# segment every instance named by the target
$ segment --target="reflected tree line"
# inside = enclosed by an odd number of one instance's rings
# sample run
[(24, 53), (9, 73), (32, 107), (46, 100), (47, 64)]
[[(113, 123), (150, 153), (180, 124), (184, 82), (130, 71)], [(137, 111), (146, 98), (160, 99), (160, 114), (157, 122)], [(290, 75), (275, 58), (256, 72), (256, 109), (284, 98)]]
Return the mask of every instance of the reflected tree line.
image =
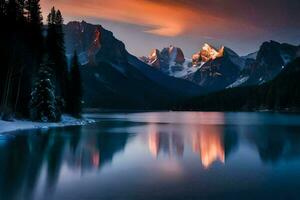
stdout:
[(41, 192), (45, 192), (45, 197), (49, 196), (55, 191), (63, 165), (67, 165), (71, 169), (82, 171), (87, 171), (91, 169), (99, 169), (111, 161), (114, 155), (119, 151), (123, 150), (127, 142), (128, 134), (116, 135), (103, 133), (99, 134), (92, 134), (87, 137), (83, 134), (81, 129), (77, 127), (70, 127), (63, 130), (59, 129), (59, 131), (55, 130), (22, 132), (22, 134), (15, 137), (9, 136), (1, 139), (0, 150), (0, 197), (4, 199), (33, 199), (35, 193), (40, 182), (44, 184)]
[[(104, 129), (96, 129), (93, 127), (70, 127), (70, 128), (33, 131), (26, 131), (21, 134), (14, 137), (10, 135), (0, 139), (0, 197), (4, 199), (33, 199), (38, 186), (43, 187), (41, 192), (45, 192), (45, 196), (53, 193), (56, 188), (59, 179), (64, 165), (73, 170), (78, 170), (82, 172), (87, 172), (93, 170), (98, 170), (106, 164), (111, 162), (116, 153), (122, 151), (128, 143), (130, 137), (136, 134), (130, 134), (122, 129), (117, 133), (110, 133), (108, 126)], [(257, 151), (263, 163), (274, 164), (282, 160), (300, 159), (300, 143), (299, 128), (295, 127), (268, 127), (264, 126), (254, 127), (247, 127), (246, 133), (235, 127), (228, 127), (207, 125), (197, 126), (191, 133), (184, 132), (183, 134), (173, 129), (159, 129), (154, 123), (147, 134), (148, 140), (148, 147), (151, 154), (156, 157), (165, 154), (172, 156), (183, 157), (185, 151), (189, 148), (199, 157), (203, 167), (208, 168), (216, 161), (225, 163), (226, 159), (238, 149), (240, 138), (238, 137), (243, 137), (250, 146)], [(120, 125), (124, 128), (124, 123)]]
[(257, 132), (257, 129), (249, 127), (249, 134), (246, 135), (247, 139), (257, 151), (261, 160), (265, 163), (274, 164), (282, 160), (291, 160), (300, 158), (300, 128), (291, 126), (292, 127), (271, 126), (273, 127), (264, 126), (259, 127), (259, 132)]

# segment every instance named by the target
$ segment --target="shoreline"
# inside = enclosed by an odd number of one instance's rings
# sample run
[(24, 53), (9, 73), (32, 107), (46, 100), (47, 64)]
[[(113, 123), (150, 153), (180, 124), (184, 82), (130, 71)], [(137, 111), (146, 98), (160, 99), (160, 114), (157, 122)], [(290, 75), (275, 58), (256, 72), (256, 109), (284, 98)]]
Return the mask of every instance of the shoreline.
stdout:
[(56, 128), (74, 126), (82, 126), (94, 123), (98, 120), (93, 120), (93, 115), (102, 114), (112, 114), (119, 113), (117, 114), (124, 113), (122, 114), (137, 113), (160, 112), (202, 112), (206, 113), (213, 112), (238, 113), (242, 112), (243, 113), (271, 113), (276, 114), (295, 115), (299, 115), (300, 112), (281, 111), (281, 112), (269, 110), (247, 111), (210, 111), (184, 110), (186, 111), (180, 110), (159, 110), (161, 111), (153, 110), (149, 110), (145, 111), (139, 110), (140, 111), (126, 110), (108, 110), (99, 112), (99, 110), (96, 112), (88, 112), (83, 115), (83, 118), (79, 119), (72, 117), (68, 115), (62, 115), (62, 121), (60, 122), (49, 123), (37, 122), (30, 121), (26, 119), (17, 119), (13, 121), (4, 121), (0, 120), (0, 135), (2, 135), (16, 131), (29, 130), (43, 129)]
[(300, 108), (296, 108), (276, 109), (246, 109), (230, 110), (223, 109), (225, 110), (217, 109), (187, 109), (189, 108), (183, 109), (178, 108), (160, 109), (118, 109), (98, 108), (84, 108), (84, 113), (88, 114), (101, 113), (131, 113), (152, 112), (247, 112), (251, 113), (255, 112), (262, 113), (266, 112), (269, 113), (285, 113), (300, 114)]
[(0, 135), (2, 135), (17, 131), (27, 130), (44, 129), (55, 128), (73, 126), (83, 126), (89, 124), (95, 123), (96, 121), (92, 119), (84, 117), (80, 119), (75, 118), (68, 115), (63, 115), (62, 118), (61, 122), (50, 123), (36, 122), (31, 121), (27, 120), (16, 119), (16, 120), (11, 122), (7, 121), (4, 121), (0, 120)]

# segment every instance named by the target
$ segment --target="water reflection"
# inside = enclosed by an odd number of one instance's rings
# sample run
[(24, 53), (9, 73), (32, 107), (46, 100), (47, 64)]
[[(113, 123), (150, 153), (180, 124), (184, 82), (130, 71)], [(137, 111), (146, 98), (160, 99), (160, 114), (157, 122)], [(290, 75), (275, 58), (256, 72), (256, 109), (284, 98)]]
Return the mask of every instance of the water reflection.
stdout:
[[(231, 181), (231, 178), (244, 180), (248, 170), (258, 171), (266, 170), (266, 166), (277, 166), (279, 170), (283, 160), (286, 166), (300, 168), (300, 126), (290, 126), (230, 125), (223, 124), (227, 115), (214, 113), (208, 116), (204, 124), (198, 123), (180, 123), (183, 117), (172, 116), (172, 122), (165, 116), (160, 116), (160, 123), (156, 123), (159, 113), (154, 117), (149, 115), (149, 122), (144, 115), (145, 121), (141, 120), (137, 123), (133, 120), (115, 119), (84, 127), (75, 127), (60, 129), (52, 129), (44, 131), (24, 131), (12, 136), (1, 136), (0, 155), (0, 197), (5, 200), (24, 199), (61, 199), (63, 196), (57, 196), (59, 191), (63, 194), (68, 192), (63, 190), (65, 180), (69, 188), (76, 183), (80, 191), (81, 184), (95, 185), (100, 184), (84, 178), (92, 176), (98, 181), (105, 180), (100, 187), (90, 192), (94, 194), (93, 198), (97, 199), (97, 195), (101, 192), (102, 197), (109, 192), (104, 185), (120, 179), (121, 174), (126, 174), (126, 186), (134, 185), (139, 182), (141, 190), (146, 191), (150, 188), (147, 184), (160, 186), (161, 182), (168, 184), (173, 174), (168, 171), (180, 169), (180, 176), (184, 176), (183, 181), (194, 181), (195, 187), (207, 184), (213, 187), (212, 183), (217, 179), (219, 185), (227, 185), (226, 181), (219, 178), (227, 175)], [(185, 114), (184, 119), (191, 119), (194, 115), (204, 119), (205, 114), (191, 115)], [(120, 185), (114, 189), (123, 188), (123, 194), (127, 193), (125, 185)], [(151, 177), (146, 177), (145, 169), (151, 171)], [(279, 175), (270, 169), (271, 178)], [(214, 115), (217, 119), (216, 124), (212, 124)], [(193, 177), (202, 177), (198, 183)], [(172, 179), (172, 183), (181, 179)], [(253, 167), (246, 171), (245, 167)], [(166, 172), (169, 176), (161, 176)], [(81, 199), (75, 196), (71, 199)], [(164, 123), (163, 119), (170, 121)], [(179, 186), (184, 183), (178, 182)], [(72, 193), (68, 194), (72, 197)]]
[(149, 124), (148, 142), (149, 150), (152, 155), (157, 158), (160, 152), (162, 152), (170, 157), (174, 156), (181, 157), (183, 156), (184, 148), (184, 136), (181, 134), (174, 132), (165, 132), (166, 130), (164, 132), (160, 132), (158, 131), (159, 127), (155, 124), (151, 124), (150, 126)]
[(258, 130), (254, 130), (250, 126), (247, 131), (249, 134), (246, 135), (247, 140), (255, 149), (259, 155), (260, 159), (265, 163), (271, 164), (275, 164), (283, 160), (295, 160), (299, 159), (300, 155), (300, 132), (299, 127), (289, 127), (274, 126), (270, 127), (260, 127), (259, 132)]
[(1, 199), (32, 199), (37, 186), (44, 185), (44, 190), (45, 196), (49, 196), (56, 190), (56, 186), (60, 178), (64, 176), (61, 172), (62, 168), (65, 163), (70, 169), (80, 171), (80, 173), (94, 169), (98, 169), (111, 161), (115, 153), (122, 150), (125, 146), (127, 142), (128, 134), (125, 133), (120, 136), (116, 135), (96, 134), (92, 132), (88, 135), (83, 134), (80, 126), (71, 128), (43, 131), (24, 131), (21, 135), (17, 135), (14, 140), (9, 140), (4, 145), (0, 145), (0, 195)]
[[(216, 161), (219, 161), (225, 164), (225, 153), (224, 136), (223, 131), (221, 126), (215, 125), (205, 125), (193, 127), (184, 127), (181, 133), (175, 131), (171, 128), (168, 133), (165, 128), (163, 133), (158, 131), (159, 127), (155, 124), (151, 124), (149, 127), (148, 140), (149, 150), (153, 156), (157, 158), (160, 152), (167, 154), (171, 157), (171, 156), (182, 157), (185, 149), (184, 139), (186, 139), (188, 143), (187, 145), (192, 148), (193, 152), (199, 155), (202, 164), (206, 169)], [(185, 129), (192, 130), (192, 132), (186, 132)], [(229, 145), (233, 142), (228, 141)]]
[(199, 132), (195, 133), (192, 135), (193, 151), (197, 153), (199, 153), (202, 164), (206, 169), (216, 161), (221, 161), (219, 162), (225, 163), (225, 153), (223, 136), (221, 127), (216, 126), (201, 126), (203, 127), (199, 127)]

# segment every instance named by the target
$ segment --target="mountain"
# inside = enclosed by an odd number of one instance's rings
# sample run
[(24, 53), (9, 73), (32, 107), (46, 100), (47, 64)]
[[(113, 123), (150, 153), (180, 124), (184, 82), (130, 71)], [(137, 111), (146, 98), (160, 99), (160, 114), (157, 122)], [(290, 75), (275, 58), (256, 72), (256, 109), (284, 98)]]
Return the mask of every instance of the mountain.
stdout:
[[(83, 78), (85, 95), (84, 99), (86, 107), (132, 108), (137, 109), (169, 108), (171, 104), (184, 101), (189, 98), (229, 88), (253, 85), (260, 85), (271, 80), (284, 70), (288, 62), (294, 60), (299, 53), (299, 47), (287, 44), (282, 44), (272, 41), (263, 43), (257, 52), (242, 57), (229, 48), (223, 46), (218, 49), (206, 44), (202, 47), (200, 51), (194, 54), (191, 59), (185, 58), (183, 51), (178, 47), (171, 46), (162, 50), (154, 49), (148, 57), (138, 58), (128, 53), (124, 44), (113, 36), (113, 33), (105, 29), (99, 25), (94, 25), (84, 22), (71, 22), (64, 26), (67, 53), (70, 57), (75, 49), (79, 54), (80, 61), (83, 66), (81, 71)], [(246, 86), (245, 91), (248, 90)]]
[(245, 56), (242, 56), (242, 58), (246, 60), (246, 59), (250, 59), (255, 60), (257, 56), (258, 52), (254, 52), (252, 53), (251, 53)]
[(224, 46), (223, 46), (219, 49), (215, 49), (215, 48), (206, 43), (205, 43), (201, 50), (193, 55), (192, 58), (193, 66), (197, 66), (202, 64), (203, 63), (213, 60), (217, 58), (223, 57), (224, 53)]
[(235, 52), (228, 48), (223, 46), (219, 49), (214, 48), (208, 44), (204, 44), (200, 51), (194, 54), (191, 59), (186, 59), (181, 49), (177, 47), (170, 46), (169, 48), (165, 48), (161, 51), (155, 49), (151, 52), (150, 56), (141, 58), (144, 62), (168, 75), (183, 79), (188, 80), (200, 86), (205, 88), (209, 91), (213, 91), (223, 89), (232, 83), (238, 78), (240, 70), (245, 66), (245, 60), (237, 55)]
[(95, 56), (98, 51), (99, 51), (100, 47), (100, 43), (99, 39), (101, 32), (102, 27), (100, 26), (90, 26), (85, 22), (83, 21), (82, 23), (76, 22), (70, 22), (66, 25), (64, 27), (65, 38), (66, 52), (68, 57), (70, 58), (74, 52), (75, 49), (79, 55), (79, 60), (82, 65), (86, 64), (90, 62), (94, 62)]
[[(253, 57), (248, 56), (248, 61), (250, 61), (241, 73), (242, 77), (247, 77), (247, 81), (242, 85), (254, 85), (261, 84), (270, 80), (277, 76), (287, 64), (296, 58), (300, 51), (300, 47), (284, 43), (280, 43), (273, 41), (264, 42), (257, 53), (253, 54)], [(251, 61), (252, 58), (252, 63)]]
[(295, 111), (300, 111), (300, 88), (298, 83), (300, 76), (300, 57), (298, 57), (291, 62), (272, 80), (263, 84), (254, 86), (241, 87), (229, 89), (203, 96), (193, 98), (183, 103), (177, 104), (174, 109), (193, 110), (204, 110), (233, 111), (246, 110), (250, 111), (261, 110), (273, 110), (288, 111), (286, 110)]
[[(211, 92), (228, 88), (232, 88), (241, 86), (258, 85), (273, 79), (277, 75), (279, 74), (286, 64), (294, 59), (298, 55), (300, 50), (299, 46), (292, 45), (283, 43), (283, 44), (274, 41), (270, 41), (262, 44), (258, 51), (245, 56), (240, 56), (230, 48), (222, 46), (218, 49), (208, 44), (204, 44), (200, 51), (194, 54), (191, 60), (185, 59), (185, 63), (175, 62), (165, 58), (159, 50), (154, 50), (149, 57), (143, 57), (143, 61), (169, 75), (191, 81)], [(156, 67), (158, 63), (160, 67)], [(180, 49), (177, 46), (176, 49)]]
[(83, 82), (84, 96), (85, 107), (131, 108), (140, 109), (167, 108), (171, 103), (203, 93), (204, 89), (188, 81), (169, 76), (154, 68), (150, 67), (139, 59), (128, 53), (123, 43), (115, 38), (111, 32), (98, 25), (93, 25), (82, 21), (84, 22), (71, 22), (64, 26), (66, 42), (66, 48), (68, 55), (76, 50), (79, 54), (81, 62), (84, 65), (81, 70)]
[(190, 66), (189, 67), (190, 61), (186, 60), (186, 59), (183, 52), (180, 48), (172, 46), (165, 48), (161, 51), (157, 49), (153, 49), (148, 57), (144, 57), (146, 56), (140, 58), (142, 61), (156, 69), (157, 69), (170, 76), (181, 78), (184, 74), (185, 72), (188, 73), (187, 71)]
[(238, 78), (240, 71), (244, 64), (243, 59), (240, 58), (235, 52), (230, 49), (226, 47), (222, 47), (218, 50), (216, 50), (212, 47), (207, 44), (206, 43), (200, 52), (193, 56), (193, 67), (200, 66), (200, 67), (197, 71), (186, 76), (184, 78), (193, 82), (212, 91), (220, 90), (225, 88), (229, 85), (233, 83)]

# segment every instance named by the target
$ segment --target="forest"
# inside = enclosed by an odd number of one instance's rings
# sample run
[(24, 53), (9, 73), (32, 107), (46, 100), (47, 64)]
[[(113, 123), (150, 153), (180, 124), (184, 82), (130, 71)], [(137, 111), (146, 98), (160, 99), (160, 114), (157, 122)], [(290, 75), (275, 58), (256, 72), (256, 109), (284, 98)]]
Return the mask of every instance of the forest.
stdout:
[(34, 121), (51, 122), (55, 122), (60, 121), (62, 113), (67, 113), (76, 117), (81, 117), (82, 97), (82, 90), (80, 72), (80, 66), (76, 51), (70, 61), (67, 60), (65, 52), (63, 25), (64, 20), (61, 12), (53, 7), (45, 20), (47, 24), (43, 24), (43, 19), (39, 0), (0, 0), (0, 21), (2, 26), (0, 34), (0, 104), (0, 119), (7, 120), (11, 120), (16, 117), (29, 118)]

